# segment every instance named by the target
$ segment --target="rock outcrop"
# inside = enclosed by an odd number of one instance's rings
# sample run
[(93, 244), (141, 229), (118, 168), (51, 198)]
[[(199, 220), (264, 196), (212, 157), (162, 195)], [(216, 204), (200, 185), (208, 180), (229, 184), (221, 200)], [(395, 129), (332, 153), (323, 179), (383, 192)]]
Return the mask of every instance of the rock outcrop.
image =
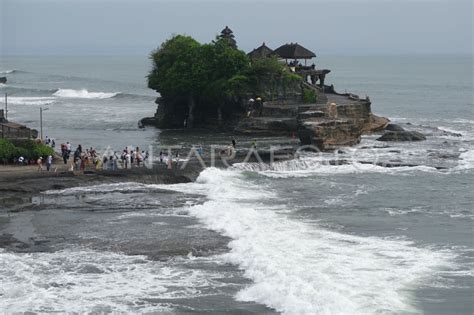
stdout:
[(288, 135), (297, 134), (302, 145), (312, 146), (319, 150), (331, 150), (343, 146), (351, 146), (359, 143), (363, 134), (377, 132), (383, 130), (390, 121), (386, 118), (372, 115), (370, 99), (361, 99), (357, 96), (352, 94), (339, 94), (335, 92), (333, 87), (327, 87), (325, 94), (320, 87), (308, 85), (312, 89), (318, 93), (317, 101), (313, 104), (304, 104), (295, 100), (287, 101), (264, 102), (262, 112), (241, 120), (237, 126), (236, 131), (247, 134), (269, 134)]
[(422, 134), (418, 132), (414, 131), (410, 131), (405, 130), (401, 131), (386, 131), (381, 137), (376, 140), (381, 141), (419, 141), (426, 140), (426, 137)]
[(383, 135), (376, 140), (381, 141), (419, 141), (426, 140), (425, 135), (415, 131), (409, 131), (405, 129), (399, 125), (395, 124), (388, 124), (384, 129), (385, 131)]

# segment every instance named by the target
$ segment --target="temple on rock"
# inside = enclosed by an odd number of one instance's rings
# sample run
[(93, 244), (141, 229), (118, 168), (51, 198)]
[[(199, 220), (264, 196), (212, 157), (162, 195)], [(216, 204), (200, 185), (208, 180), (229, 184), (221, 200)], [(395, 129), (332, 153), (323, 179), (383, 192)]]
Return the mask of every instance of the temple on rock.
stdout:
[[(273, 73), (267, 69), (259, 73), (258, 80), (250, 83), (254, 88), (228, 98), (228, 104), (218, 104), (214, 106), (202, 107), (198, 117), (195, 112), (196, 103), (188, 104), (184, 98), (160, 96), (156, 101), (158, 105), (155, 117), (142, 119), (139, 126), (155, 123), (159, 128), (180, 128), (185, 125), (189, 129), (188, 118), (194, 123), (198, 121), (203, 128), (223, 127), (224, 113), (226, 117), (225, 128), (240, 133), (251, 135), (265, 135), (298, 136), (302, 145), (310, 145), (322, 150), (328, 150), (347, 145), (353, 145), (360, 142), (362, 134), (382, 130), (388, 123), (388, 119), (372, 115), (371, 102), (367, 96), (363, 98), (351, 93), (337, 93), (333, 85), (327, 85), (327, 75), (332, 71), (317, 66), (315, 61), (316, 53), (298, 43), (286, 43), (273, 50), (264, 42), (259, 46), (246, 54), (250, 60), (250, 65), (260, 69), (280, 63), (277, 72)], [(230, 47), (237, 50), (237, 43), (233, 32), (227, 25), (220, 33), (217, 38), (228, 43)], [(245, 85), (245, 74), (233, 83)], [(276, 60), (265, 60), (265, 58), (276, 58)]]
[[(349, 93), (337, 93), (333, 85), (325, 85), (326, 75), (332, 71), (325, 69), (318, 69), (312, 59), (316, 57), (315, 53), (297, 43), (287, 43), (273, 50), (264, 43), (247, 54), (253, 60), (260, 58), (276, 57), (285, 62), (289, 70), (302, 77), (301, 93), (290, 97), (286, 95), (274, 100), (265, 100), (261, 109), (240, 122), (236, 131), (252, 134), (282, 131), (283, 134), (293, 130), (297, 132), (302, 144), (313, 145), (321, 149), (330, 149), (345, 145), (353, 145), (359, 143), (362, 134), (382, 129), (387, 125), (388, 119), (373, 115), (371, 111), (371, 103), (369, 97), (362, 99), (357, 95)], [(313, 100), (304, 99), (306, 94), (314, 95)]]

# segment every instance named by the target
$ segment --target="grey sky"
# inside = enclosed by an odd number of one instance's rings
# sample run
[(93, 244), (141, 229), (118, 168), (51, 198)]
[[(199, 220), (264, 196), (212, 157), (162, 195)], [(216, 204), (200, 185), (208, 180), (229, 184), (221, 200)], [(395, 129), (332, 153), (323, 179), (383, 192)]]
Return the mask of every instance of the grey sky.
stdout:
[(248, 0), (232, 1), (162, 1), (140, 0), (119, 1), (83, 0), (0, 0), (1, 54), (146, 54), (174, 33), (187, 33), (202, 42), (209, 42), (226, 24), (233, 29), (239, 47), (247, 51), (258, 46), (264, 41), (273, 48), (290, 41), (298, 42), (320, 54), (395, 54), (424, 53), (472, 53), (473, 47), (472, 21), (473, 9), (471, 0), (408, 1), (373, 0), (321, 1), (252, 1)]

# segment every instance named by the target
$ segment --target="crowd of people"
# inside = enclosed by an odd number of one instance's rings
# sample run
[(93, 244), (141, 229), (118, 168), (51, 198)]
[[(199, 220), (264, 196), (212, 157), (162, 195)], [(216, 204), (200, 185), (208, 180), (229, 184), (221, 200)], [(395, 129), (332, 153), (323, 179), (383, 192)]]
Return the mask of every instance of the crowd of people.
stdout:
[[(64, 164), (70, 163), (69, 170), (72, 171), (83, 171), (87, 168), (92, 168), (96, 170), (106, 170), (129, 169), (133, 167), (143, 167), (149, 158), (149, 153), (139, 149), (139, 147), (133, 148), (127, 147), (119, 154), (115, 151), (108, 154), (99, 154), (96, 149), (92, 148), (86, 149), (84, 150), (80, 144), (77, 147), (73, 153), (71, 150), (71, 144), (68, 142), (61, 145), (61, 154)], [(72, 153), (72, 161), (70, 158)]]
[[(134, 167), (142, 167), (149, 162), (152, 162), (149, 152), (142, 150), (138, 147), (132, 148), (127, 146), (121, 152), (111, 151), (102, 154), (92, 147), (84, 150), (80, 143), (73, 152), (71, 142), (65, 142), (60, 145), (60, 154), (63, 163), (69, 171), (85, 171), (86, 169), (101, 170), (107, 170), (130, 169)], [(55, 157), (51, 155), (44, 157), (40, 157), (36, 160), (27, 160), (21, 156), (15, 160), (20, 165), (36, 164), (39, 171), (57, 171), (57, 167), (53, 168)], [(165, 165), (169, 170), (180, 165), (180, 156), (179, 149), (173, 153), (161, 151), (159, 155), (160, 164)], [(233, 137), (230, 145), (220, 151), (220, 155), (232, 156), (236, 148), (236, 141)], [(54, 139), (46, 137), (43, 143), (55, 149), (56, 144)], [(198, 156), (202, 157), (204, 153), (202, 146), (200, 146), (195, 149)], [(256, 141), (254, 140), (253, 146), (256, 147)]]

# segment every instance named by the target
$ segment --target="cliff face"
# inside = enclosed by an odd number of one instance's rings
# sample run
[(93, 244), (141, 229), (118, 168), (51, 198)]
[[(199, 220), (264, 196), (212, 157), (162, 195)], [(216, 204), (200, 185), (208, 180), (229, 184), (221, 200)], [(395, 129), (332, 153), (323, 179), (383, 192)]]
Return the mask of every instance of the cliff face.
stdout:
[(321, 150), (327, 150), (334, 149), (341, 146), (348, 146), (357, 144), (360, 142), (362, 134), (375, 132), (383, 129), (390, 122), (385, 118), (376, 116), (372, 114), (369, 101), (356, 100), (348, 104), (337, 105), (336, 103), (331, 103), (320, 106), (313, 107), (300, 113), (298, 117), (298, 135), (302, 145), (312, 145)]
[[(309, 104), (303, 104), (300, 97), (295, 97), (291, 99), (264, 102), (261, 108), (246, 111), (242, 110), (238, 111), (234, 110), (232, 114), (219, 115), (219, 113), (202, 111), (198, 113), (195, 119), (195, 127), (214, 129), (221, 127), (240, 133), (251, 135), (283, 135), (292, 136), (297, 134), (302, 145), (314, 146), (319, 150), (331, 150), (343, 146), (351, 146), (359, 143), (363, 134), (375, 132), (383, 130), (390, 120), (372, 114), (370, 99), (360, 99), (357, 95), (336, 93), (332, 86), (319, 87), (308, 85), (304, 87), (313, 89), (317, 96), (316, 102)], [(158, 128), (186, 128), (185, 110), (175, 110), (180, 106), (186, 106), (186, 100), (158, 98), (157, 102), (158, 106), (153, 122)]]
[[(215, 129), (225, 129), (232, 130), (236, 125), (245, 115), (244, 106), (239, 102), (230, 100), (228, 104), (223, 104), (219, 107), (204, 104), (194, 111), (194, 122), (192, 128)], [(139, 121), (144, 125), (153, 125), (162, 129), (177, 129), (188, 128), (188, 108), (187, 99), (183, 98), (170, 98), (158, 97), (155, 102), (158, 106), (155, 114), (153, 118), (146, 118)]]
[(336, 93), (332, 87), (327, 87), (325, 94), (321, 89), (315, 89), (318, 93), (317, 101), (313, 104), (302, 104), (294, 101), (290, 102), (281, 101), (264, 103), (261, 113), (253, 114), (239, 122), (236, 131), (248, 134), (276, 134), (291, 135), (297, 133), (302, 145), (311, 145), (320, 150), (330, 150), (342, 146), (356, 145), (360, 142), (362, 134), (380, 131), (388, 124), (389, 120), (385, 118), (373, 115), (371, 111), (371, 103), (369, 99), (359, 99), (357, 95)]

